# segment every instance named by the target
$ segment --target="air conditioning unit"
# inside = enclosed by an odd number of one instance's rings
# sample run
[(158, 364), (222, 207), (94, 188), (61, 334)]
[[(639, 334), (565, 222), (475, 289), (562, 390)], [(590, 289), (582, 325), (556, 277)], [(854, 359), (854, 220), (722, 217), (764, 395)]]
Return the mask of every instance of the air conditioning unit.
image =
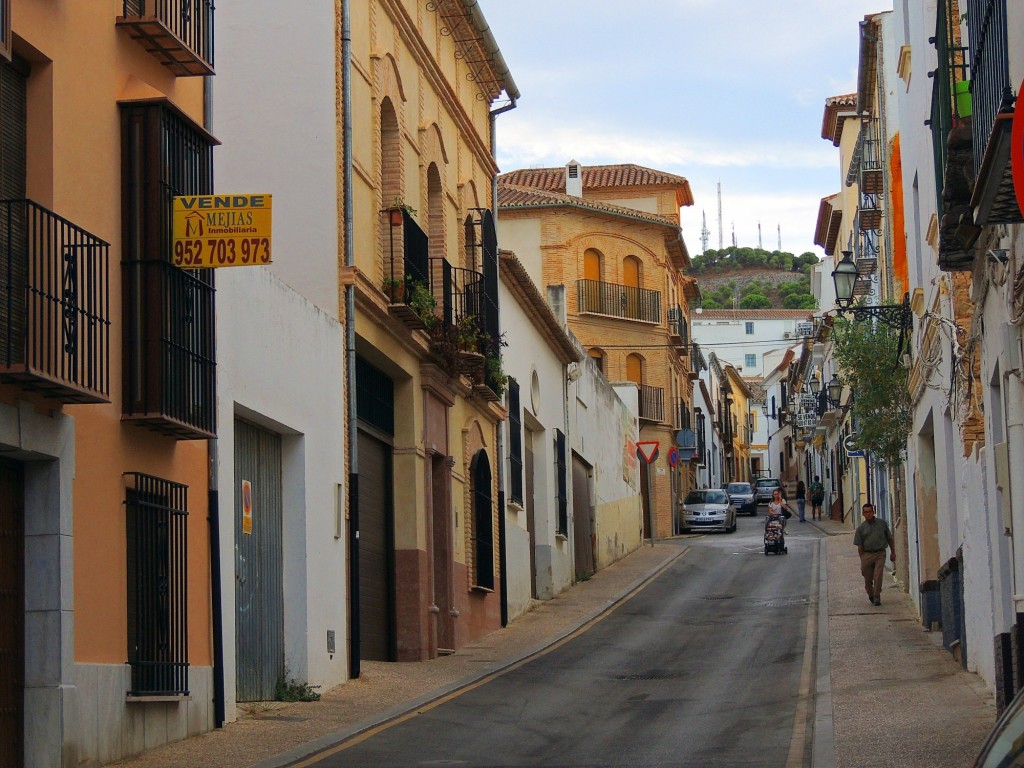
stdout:
[(784, 332), (783, 337), (785, 339), (789, 339), (792, 337), (792, 333), (790, 332)]

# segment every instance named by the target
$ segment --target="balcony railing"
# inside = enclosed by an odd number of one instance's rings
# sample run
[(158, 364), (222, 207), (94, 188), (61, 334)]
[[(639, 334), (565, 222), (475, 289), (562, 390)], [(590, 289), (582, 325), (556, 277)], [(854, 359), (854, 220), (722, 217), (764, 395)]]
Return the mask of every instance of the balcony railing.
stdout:
[(132, 37), (166, 66), (177, 76), (205, 76), (214, 74), (214, 8), (212, 0), (123, 0), (123, 15), (116, 18), (116, 25), (128, 28)]
[(675, 307), (670, 307), (668, 311), (668, 322), (671, 341), (681, 355), (687, 355), (689, 351), (689, 334), (687, 320), (685, 315), (677, 304)]
[(30, 200), (0, 200), (0, 379), (68, 403), (108, 403), (109, 383), (109, 244)]
[(657, 422), (665, 422), (664, 389), (662, 388), (645, 385), (640, 385), (639, 412), (639, 417), (643, 420)]
[(577, 281), (579, 312), (599, 314), (625, 319), (658, 324), (661, 320), (661, 292), (630, 286), (583, 279)]
[(211, 270), (182, 270), (163, 260), (122, 261), (122, 274), (125, 296), (125, 348), (122, 419), (180, 439), (201, 439), (216, 437), (214, 323), (214, 292)]

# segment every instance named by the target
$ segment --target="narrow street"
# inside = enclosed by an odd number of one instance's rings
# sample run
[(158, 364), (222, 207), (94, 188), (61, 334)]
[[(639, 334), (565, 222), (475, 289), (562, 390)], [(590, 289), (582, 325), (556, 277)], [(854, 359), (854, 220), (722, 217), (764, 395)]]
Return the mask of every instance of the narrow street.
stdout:
[(779, 766), (811, 764), (813, 708), (814, 652), (817, 623), (807, 609), (817, 604), (818, 530), (791, 521), (787, 538), (789, 555), (763, 555), (761, 518), (740, 518), (737, 533), (687, 537), (677, 542), (690, 550), (657, 578), (609, 614), (552, 647), (547, 653), (336, 747), (299, 765), (312, 766), (498, 766)]

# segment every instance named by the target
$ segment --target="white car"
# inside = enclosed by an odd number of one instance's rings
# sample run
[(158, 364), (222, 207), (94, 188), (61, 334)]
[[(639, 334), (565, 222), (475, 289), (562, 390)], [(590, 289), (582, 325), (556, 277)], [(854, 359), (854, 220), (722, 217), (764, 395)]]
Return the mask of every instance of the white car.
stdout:
[(703, 489), (690, 491), (686, 497), (679, 513), (679, 530), (684, 533), (693, 530), (719, 530), (728, 533), (736, 531), (736, 510), (730, 499), (729, 494), (723, 489)]

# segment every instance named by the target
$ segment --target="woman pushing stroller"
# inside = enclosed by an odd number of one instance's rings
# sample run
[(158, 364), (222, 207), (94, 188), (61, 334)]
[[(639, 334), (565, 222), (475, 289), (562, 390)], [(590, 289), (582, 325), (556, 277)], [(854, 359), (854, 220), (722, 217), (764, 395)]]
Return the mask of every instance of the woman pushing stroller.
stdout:
[(767, 514), (765, 522), (764, 543), (765, 556), (771, 552), (778, 554), (788, 554), (784, 536), (786, 520), (792, 514), (789, 510), (780, 489), (774, 489), (772, 498), (768, 505)]

